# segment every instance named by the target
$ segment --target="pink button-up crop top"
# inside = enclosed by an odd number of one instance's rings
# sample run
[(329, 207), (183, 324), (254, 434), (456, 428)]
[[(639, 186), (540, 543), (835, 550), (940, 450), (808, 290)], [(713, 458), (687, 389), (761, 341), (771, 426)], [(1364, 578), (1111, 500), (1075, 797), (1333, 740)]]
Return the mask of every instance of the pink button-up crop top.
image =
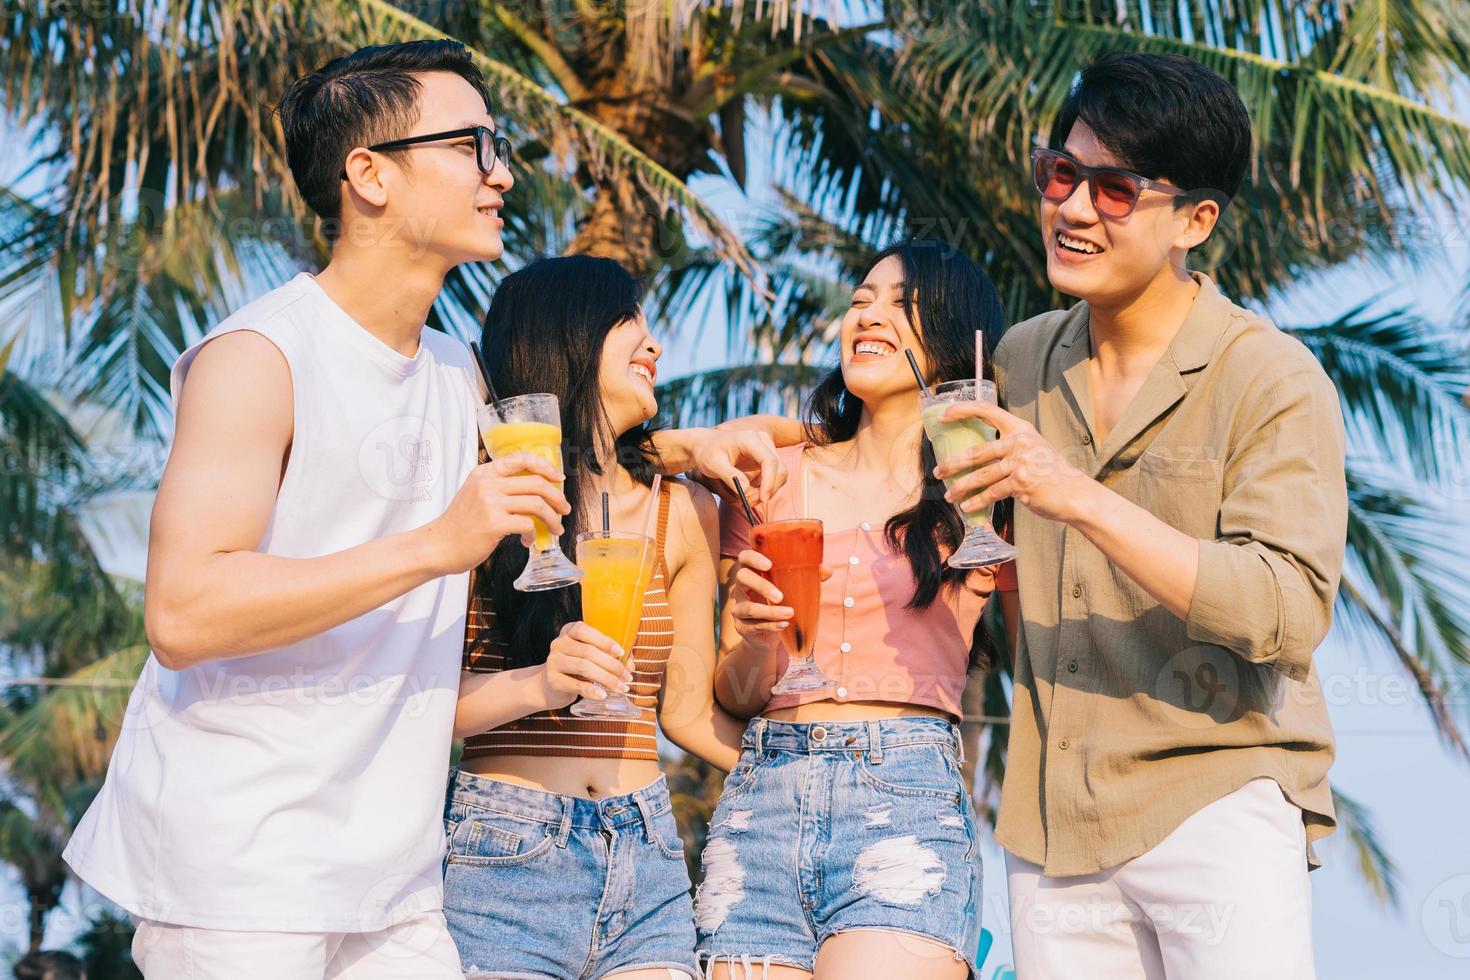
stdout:
[[(964, 587), (945, 588), (927, 609), (908, 609), (916, 584), (906, 555), (887, 546), (882, 522), (863, 522), (852, 528), (825, 527), (824, 562), (834, 573), (821, 587), (820, 614), (814, 645), (815, 660), (836, 683), (835, 688), (780, 695), (767, 702), (766, 711), (822, 700), (883, 702), (936, 708), (959, 720), (972, 637), (987, 598)], [(796, 515), (805, 447), (795, 446), (778, 451), (788, 473), (788, 481), (762, 511), (772, 519)], [(733, 557), (750, 546), (750, 524), (741, 507), (721, 503), (721, 556)], [(997, 577), (997, 588), (1012, 587), (1013, 564), (1006, 564)], [(778, 648), (778, 671), (784, 671), (788, 657), (784, 644)]]

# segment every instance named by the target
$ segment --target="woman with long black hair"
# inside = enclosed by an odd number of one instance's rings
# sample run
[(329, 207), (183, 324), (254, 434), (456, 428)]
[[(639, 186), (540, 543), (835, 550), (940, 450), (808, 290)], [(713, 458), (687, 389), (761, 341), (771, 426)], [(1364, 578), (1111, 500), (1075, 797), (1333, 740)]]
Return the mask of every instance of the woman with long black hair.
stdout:
[[(451, 780), (446, 811), (445, 913), (467, 976), (666, 980), (696, 973), (689, 876), (657, 754), (656, 729), (682, 748), (727, 771), (735, 763), (743, 725), (713, 704), (717, 512), (710, 493), (690, 483), (668, 479), (654, 496), (650, 421), (657, 409), (654, 385), (661, 348), (649, 333), (636, 280), (611, 259), (572, 257), (541, 260), (506, 277), (497, 288), (481, 337), (491, 381), (499, 397), (548, 392), (559, 399), (568, 503), (561, 548), (572, 557), (578, 533), (599, 527), (604, 491), (612, 531), (643, 532), (652, 513), (652, 574), (626, 670), (615, 641), (582, 622), (578, 588), (526, 593), (511, 584), (526, 564), (527, 549), (507, 539), (480, 569), (473, 585), (455, 734), (466, 738), (464, 754)], [(635, 720), (613, 721), (579, 717), (566, 709), (579, 696), (595, 703), (611, 692), (625, 693), (641, 711)]]
[(722, 635), (716, 682), (717, 699), (738, 716), (753, 716), (711, 824), (696, 912), (700, 956), (714, 978), (959, 978), (967, 976), (978, 939), (980, 882), (975, 816), (965, 781), (959, 727), (967, 670), (989, 651), (980, 619), (998, 577), (995, 569), (956, 570), (945, 564), (964, 536), (964, 526), (932, 473), (937, 461), (921, 427), (918, 383), (903, 351), (911, 349), (928, 383), (974, 378), (976, 330), (991, 349), (1003, 330), (1003, 311), (995, 287), (975, 263), (944, 242), (922, 240), (893, 247), (874, 257), (841, 323), (841, 365), (819, 384), (808, 403), (805, 444), (781, 450), (789, 481), (764, 507), (763, 521), (803, 516), (823, 521), (822, 561), (832, 574), (822, 585), (813, 654), (831, 687), (771, 695), (787, 659), (775, 642), (797, 612), (763, 575), (773, 563), (751, 547), (751, 522), (738, 507), (722, 510)]

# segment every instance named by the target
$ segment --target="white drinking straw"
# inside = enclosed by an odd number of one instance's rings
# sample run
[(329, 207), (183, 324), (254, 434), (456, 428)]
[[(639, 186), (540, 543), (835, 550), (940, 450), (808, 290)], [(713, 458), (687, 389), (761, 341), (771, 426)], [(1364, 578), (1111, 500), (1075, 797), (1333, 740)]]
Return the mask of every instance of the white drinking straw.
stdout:
[(984, 379), (984, 338), (983, 333), (979, 328), (975, 332), (975, 378), (978, 386)]
[(662, 478), (661, 474), (655, 473), (651, 485), (651, 495), (643, 529), (644, 538), (651, 536)]

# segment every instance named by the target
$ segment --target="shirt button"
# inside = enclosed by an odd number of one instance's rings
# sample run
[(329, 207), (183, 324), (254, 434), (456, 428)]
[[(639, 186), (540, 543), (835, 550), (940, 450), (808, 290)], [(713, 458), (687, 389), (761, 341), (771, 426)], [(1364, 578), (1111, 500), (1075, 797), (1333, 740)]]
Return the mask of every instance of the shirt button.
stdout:
[(855, 602), (854, 598), (849, 596), (844, 598), (843, 603), (844, 607), (850, 608), (854, 606)]
[(1070, 673), (1075, 673), (1078, 671), (1079, 667), (1078, 661), (1074, 659), (1069, 662), (1067, 668)]
[(1084, 433), (1081, 440), (1083, 445), (1091, 445), (1093, 440), (1091, 433)]
[(851, 651), (852, 647), (851, 642), (842, 642), (839, 648), (841, 652), (846, 653)]
[(865, 532), (871, 530), (869, 522), (864, 521), (859, 524), (859, 528)]
[(851, 556), (848, 560), (850, 565), (856, 566), (861, 562), (857, 556)]
[(835, 692), (838, 697), (846, 697), (848, 693), (847, 688), (843, 687), (838, 687)]
[(1071, 595), (1075, 598), (1080, 598), (1082, 594), (1082, 590), (1079, 584), (1073, 587)]
[(1058, 745), (1059, 749), (1064, 750), (1068, 749), (1070, 744), (1068, 739), (1063, 738), (1059, 741)]

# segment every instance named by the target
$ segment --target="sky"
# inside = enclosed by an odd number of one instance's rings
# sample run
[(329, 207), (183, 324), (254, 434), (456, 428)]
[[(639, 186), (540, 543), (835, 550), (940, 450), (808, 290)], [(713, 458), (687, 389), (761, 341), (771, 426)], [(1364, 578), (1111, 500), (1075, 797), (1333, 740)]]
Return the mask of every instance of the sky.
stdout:
[[(1327, 980), (1388, 977), (1433, 980), (1470, 977), (1470, 836), (1464, 829), (1470, 809), (1470, 764), (1452, 757), (1440, 744), (1410, 682), (1397, 666), (1357, 649), (1336, 632), (1318, 653), (1317, 662), (1338, 740), (1338, 757), (1330, 775), (1336, 785), (1370, 807), (1387, 850), (1401, 868), (1402, 902), (1398, 911), (1383, 908), (1362, 884), (1341, 834), (1320, 847), (1326, 866), (1311, 876), (1314, 896), (1314, 932), (1319, 976)], [(1385, 268), (1357, 262), (1304, 281), (1266, 304), (1266, 313), (1289, 325), (1324, 321), (1364, 302), (1374, 301), (1380, 311), (1404, 306), (1437, 321), (1448, 322), (1470, 281), (1470, 218), (1447, 208), (1423, 222), (1431, 244), (1429, 260), (1419, 269), (1391, 260)], [(747, 224), (770, 200), (771, 156), (752, 140), (748, 195), (720, 177), (696, 177), (694, 187), (737, 227)], [(689, 329), (670, 337), (661, 373), (665, 378), (726, 364), (723, 322), (706, 323), (700, 343)], [(1010, 959), (1002, 853), (992, 840), (983, 850), (986, 873), (984, 922), (997, 938), (983, 974), (987, 980)], [(97, 897), (72, 885), (50, 923), (47, 945), (64, 943), (77, 932), (79, 921), (99, 907)], [(12, 874), (0, 879), (0, 953), (24, 943), (25, 924), (21, 897)], [(142, 535), (135, 513), (146, 499), (107, 517)], [(1470, 715), (1470, 683), (1449, 693), (1463, 716)], [(114, 555), (118, 562), (140, 564), (142, 555)]]

